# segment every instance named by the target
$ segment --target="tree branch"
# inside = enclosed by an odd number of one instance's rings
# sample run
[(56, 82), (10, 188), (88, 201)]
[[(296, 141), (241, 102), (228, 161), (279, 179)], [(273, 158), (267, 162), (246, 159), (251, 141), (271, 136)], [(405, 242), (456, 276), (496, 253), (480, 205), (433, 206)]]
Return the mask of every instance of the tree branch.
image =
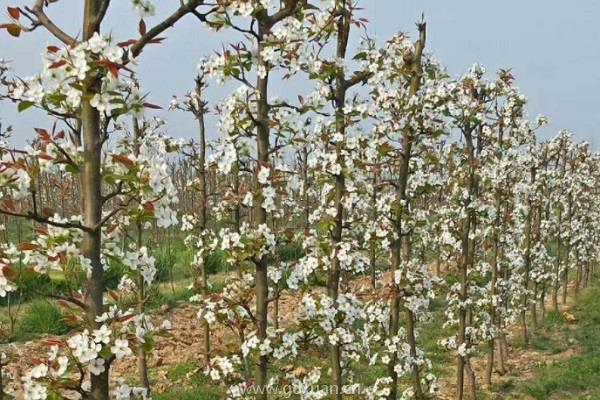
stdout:
[(217, 7), (213, 8), (204, 14), (197, 12), (196, 8), (204, 4), (204, 0), (190, 0), (186, 3), (182, 1), (180, 7), (168, 17), (160, 23), (156, 25), (139, 38), (131, 47), (124, 63), (125, 64), (133, 58), (137, 57), (143, 50), (145, 46), (162, 33), (169, 28), (186, 15), (191, 13), (200, 19), (205, 20), (206, 16), (217, 10)]
[(33, 18), (29, 15), (25, 13), (26, 17), (32, 21), (32, 26), (31, 31), (35, 29), (38, 26), (42, 26), (54, 36), (68, 46), (75, 46), (78, 42), (76, 39), (65, 32), (51, 21), (45, 13), (43, 8), (44, 6), (44, 0), (36, 0), (32, 7), (25, 7), (26, 11), (34, 16), (36, 18)]
[(50, 219), (44, 217), (38, 214), (30, 212), (26, 214), (22, 213), (18, 213), (0, 209), (0, 214), (16, 217), (29, 219), (40, 223), (62, 228), (69, 229), (80, 229), (87, 232), (94, 232), (91, 228), (78, 224), (66, 222), (65, 223), (61, 222), (54, 221)]

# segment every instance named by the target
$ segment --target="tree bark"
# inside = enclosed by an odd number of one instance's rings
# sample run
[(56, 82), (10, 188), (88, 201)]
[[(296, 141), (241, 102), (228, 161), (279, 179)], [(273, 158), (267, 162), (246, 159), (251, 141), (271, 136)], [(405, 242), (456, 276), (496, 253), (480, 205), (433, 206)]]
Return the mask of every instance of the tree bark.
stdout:
[[(207, 201), (207, 190), (205, 165), (206, 157), (206, 135), (205, 122), (206, 104), (203, 100), (203, 92), (204, 84), (201, 77), (196, 78), (196, 92), (199, 108), (196, 112), (196, 117), (198, 122), (199, 136), (199, 147), (197, 171), (198, 171), (199, 191), (200, 196), (199, 215), (199, 234), (203, 237), (207, 228), (208, 220), (207, 210), (208, 206)], [(210, 362), (210, 328), (208, 322), (204, 320), (203, 325), (203, 353), (204, 359), (207, 364)], [(206, 258), (205, 256), (201, 266), (200, 277), (201, 293), (205, 299), (208, 295), (208, 278), (206, 268)]]
[[(103, 267), (101, 261), (101, 231), (98, 225), (101, 221), (102, 207), (101, 199), (102, 193), (101, 161), (102, 153), (102, 136), (99, 111), (91, 106), (90, 101), (93, 95), (100, 92), (100, 81), (95, 78), (84, 86), (81, 104), (81, 119), (84, 153), (81, 180), (83, 212), (84, 225), (89, 229), (84, 232), (81, 251), (83, 255), (91, 263), (91, 273), (86, 285), (85, 298), (88, 323), (91, 328), (97, 328), (96, 317), (103, 313), (103, 302), (104, 284)], [(99, 23), (95, 23), (100, 12), (102, 0), (85, 0), (83, 25), (82, 32), (84, 41), (89, 40), (95, 32), (99, 30)], [(105, 371), (98, 375), (91, 374), (91, 382), (90, 397), (95, 400), (109, 400), (109, 366), (106, 365)]]

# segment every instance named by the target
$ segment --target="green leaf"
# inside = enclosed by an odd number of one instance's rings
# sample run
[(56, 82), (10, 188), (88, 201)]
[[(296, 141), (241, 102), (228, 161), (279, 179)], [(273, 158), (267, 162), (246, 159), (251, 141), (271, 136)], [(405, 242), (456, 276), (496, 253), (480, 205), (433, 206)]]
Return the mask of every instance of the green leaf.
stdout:
[(74, 174), (79, 173), (79, 169), (74, 165), (70, 163), (67, 163), (66, 166), (66, 171), (72, 174)]
[(58, 283), (61, 282), (65, 281), (65, 275), (64, 271), (52, 270), (48, 272), (48, 276), (52, 282)]
[(34, 103), (29, 101), (23, 101), (19, 103), (17, 107), (18, 111), (18, 112), (22, 112), (34, 105)]

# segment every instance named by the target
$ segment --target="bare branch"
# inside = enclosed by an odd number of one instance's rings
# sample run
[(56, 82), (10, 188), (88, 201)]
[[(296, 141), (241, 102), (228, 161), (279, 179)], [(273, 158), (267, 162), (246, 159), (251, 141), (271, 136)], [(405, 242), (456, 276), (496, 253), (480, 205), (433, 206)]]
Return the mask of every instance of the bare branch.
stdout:
[(61, 222), (54, 221), (48, 218), (42, 216), (36, 213), (32, 213), (30, 212), (25, 214), (21, 213), (12, 212), (7, 210), (0, 209), (0, 214), (2, 214), (15, 217), (24, 218), (35, 221), (39, 223), (45, 224), (57, 227), (68, 229), (80, 229), (88, 232), (94, 231), (88, 227), (84, 226), (79, 223)]
[(175, 23), (188, 14), (192, 14), (204, 21), (206, 16), (216, 11), (218, 8), (214, 7), (204, 14), (198, 12), (196, 8), (204, 4), (204, 0), (191, 0), (188, 2), (182, 2), (179, 8), (164, 20), (149, 30), (134, 43), (129, 50), (125, 64), (132, 58), (137, 57), (143, 50), (146, 45), (156, 38), (166, 30), (174, 26)]
[(43, 26), (46, 30), (66, 45), (71, 46), (78, 44), (78, 41), (73, 37), (68, 34), (51, 21), (44, 11), (44, 0), (36, 0), (32, 7), (25, 7), (26, 12), (22, 13), (32, 22), (32, 27), (28, 30), (32, 31), (39, 26)]

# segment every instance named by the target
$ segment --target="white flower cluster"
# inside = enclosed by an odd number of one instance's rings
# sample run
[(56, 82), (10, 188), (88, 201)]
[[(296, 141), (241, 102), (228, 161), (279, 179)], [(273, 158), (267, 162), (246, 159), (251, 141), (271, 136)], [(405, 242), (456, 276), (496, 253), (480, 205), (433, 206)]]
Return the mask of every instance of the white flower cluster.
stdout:
[(147, 286), (151, 285), (154, 280), (157, 270), (155, 266), (155, 258), (149, 255), (147, 247), (144, 246), (140, 248), (126, 253), (122, 259), (123, 265), (133, 271), (139, 272)]
[(213, 381), (220, 381), (226, 378), (235, 372), (235, 368), (242, 362), (239, 357), (234, 355), (228, 358), (226, 357), (215, 357), (211, 359), (209, 364), (205, 372)]
[(120, 378), (118, 380), (118, 386), (113, 390), (112, 394), (116, 400), (131, 400), (135, 399), (144, 400), (150, 400), (151, 397), (149, 396), (147, 388), (139, 387), (132, 387), (127, 384), (124, 379)]
[(64, 114), (78, 110), (81, 104), (82, 96), (81, 83), (91, 74), (98, 74), (102, 80), (102, 88), (101, 93), (95, 94), (90, 101), (91, 105), (103, 113), (110, 115), (116, 110), (142, 109), (142, 96), (136, 93), (134, 85), (119, 82), (117, 75), (119, 66), (123, 61), (123, 49), (117, 46), (111, 46), (109, 37), (99, 35), (95, 33), (88, 41), (81, 43), (74, 47), (61, 47), (49, 46), (43, 56), (43, 69), (41, 73), (19, 82), (13, 90), (12, 97), (16, 100), (32, 104)]
[(5, 196), (18, 201), (26, 198), (30, 194), (31, 178), (25, 166), (21, 163), (15, 161), (7, 149), (0, 147), (0, 196)]
[[(46, 227), (37, 229), (37, 233), (34, 241), (21, 245), (21, 250), (23, 257), (23, 263), (31, 266), (36, 273), (41, 274), (45, 274), (51, 271), (56, 271), (65, 272), (65, 269), (74, 262), (81, 267), (84, 271), (89, 272), (91, 267), (89, 260), (82, 255), (79, 246), (83, 239), (83, 234), (81, 230), (76, 228), (65, 228), (48, 225)], [(58, 215), (54, 215), (51, 220), (57, 223), (81, 223), (82, 219), (80, 216), (69, 218), (62, 218)]]
[(12, 271), (13, 269), (12, 265), (16, 261), (18, 261), (18, 257), (15, 256), (17, 252), (15, 246), (10, 246), (6, 244), (0, 244), (0, 297), (5, 297), (9, 291), (10, 292), (15, 291), (17, 288), (5, 275), (7, 271)]

